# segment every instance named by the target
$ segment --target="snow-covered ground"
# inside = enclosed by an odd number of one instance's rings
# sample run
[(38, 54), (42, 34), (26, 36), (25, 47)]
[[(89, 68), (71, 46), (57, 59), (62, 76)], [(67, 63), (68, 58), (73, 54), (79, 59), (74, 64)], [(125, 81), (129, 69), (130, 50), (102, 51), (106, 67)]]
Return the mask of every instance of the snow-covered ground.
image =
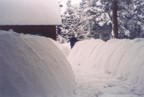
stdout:
[[(37, 36), (19, 34), (12, 32), (0, 31), (0, 97), (144, 97), (144, 39), (139, 39), (129, 40), (125, 39), (121, 40), (115, 39), (110, 40), (107, 42), (100, 40), (94, 40), (94, 39), (77, 42), (73, 49), (65, 48), (70, 44), (64, 44), (62, 45), (48, 38)], [(66, 59), (66, 56), (71, 64), (71, 67)], [(75, 80), (77, 85), (75, 92)], [(72, 68), (74, 72), (73, 75)]]
[(74, 93), (75, 86), (74, 75), (73, 73), (70, 65), (63, 54), (61, 52), (55, 45), (52, 40), (47, 38), (38, 36), (26, 35), (19, 34), (12, 32), (0, 31), (0, 97), (73, 97)]
[(62, 44), (57, 41), (55, 41), (53, 40), (54, 43), (65, 56), (65, 57), (69, 57), (68, 56), (71, 50), (70, 45), (69, 43), (62, 43)]
[(70, 53), (69, 57), (68, 55), (68, 60), (69, 60), (71, 64), (76, 77), (77, 86), (77, 90), (76, 91), (77, 97), (144, 97), (144, 39), (136, 39), (132, 40), (122, 39), (124, 40), (113, 39), (107, 42), (105, 42), (101, 40), (97, 40), (91, 39), (92, 40), (87, 40), (76, 43), (76, 44)]

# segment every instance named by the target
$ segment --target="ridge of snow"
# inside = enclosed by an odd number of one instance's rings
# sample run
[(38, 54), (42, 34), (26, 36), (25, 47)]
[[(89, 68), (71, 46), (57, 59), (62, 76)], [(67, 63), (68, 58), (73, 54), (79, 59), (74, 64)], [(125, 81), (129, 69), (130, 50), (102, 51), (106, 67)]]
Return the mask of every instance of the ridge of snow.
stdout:
[(0, 31), (0, 97), (73, 97), (73, 92), (75, 87), (74, 76), (70, 65), (64, 56), (51, 40), (51, 39), (43, 37), (38, 36), (26, 35), (19, 34), (12, 32)]
[(101, 40), (95, 40), (91, 39), (93, 40), (87, 40), (76, 43), (76, 44), (70, 53), (71, 54), (67, 57), (72, 66), (74, 72), (76, 76), (76, 80), (78, 84), (79, 97), (143, 97), (144, 93), (144, 76), (143, 78), (144, 72), (144, 39), (136, 39), (132, 40), (124, 39), (123, 40), (115, 39), (110, 40), (107, 42), (105, 42)]

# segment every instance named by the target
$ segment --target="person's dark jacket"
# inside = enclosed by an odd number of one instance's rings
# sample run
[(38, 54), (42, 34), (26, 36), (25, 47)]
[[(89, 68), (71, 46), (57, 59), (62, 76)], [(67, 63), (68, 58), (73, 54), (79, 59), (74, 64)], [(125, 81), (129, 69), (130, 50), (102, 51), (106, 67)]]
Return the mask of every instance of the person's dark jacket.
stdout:
[(77, 40), (74, 36), (70, 38), (70, 45), (72, 49), (73, 47), (77, 41)]

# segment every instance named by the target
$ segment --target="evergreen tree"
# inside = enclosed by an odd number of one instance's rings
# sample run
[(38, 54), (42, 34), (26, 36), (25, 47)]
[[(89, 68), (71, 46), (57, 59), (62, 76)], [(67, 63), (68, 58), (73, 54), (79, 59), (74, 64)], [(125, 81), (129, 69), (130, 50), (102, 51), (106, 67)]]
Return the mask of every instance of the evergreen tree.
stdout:
[(118, 7), (117, 4), (117, 0), (113, 0), (112, 3), (112, 11), (113, 13), (112, 18), (113, 26), (113, 30), (114, 38), (118, 38), (118, 24), (117, 17), (118, 19), (117, 14)]
[[(115, 4), (112, 2), (113, 0), (105, 0), (101, 0), (102, 4), (105, 6), (105, 10), (111, 14), (108, 15), (112, 15), (109, 17), (114, 17), (114, 18), (110, 18), (113, 20), (115, 17), (115, 19), (116, 21), (116, 17), (117, 17), (117, 19), (118, 23), (117, 23), (118, 25), (116, 29), (118, 28), (118, 35), (116, 35), (117, 37), (122, 38), (128, 37), (131, 38), (142, 37), (143, 35), (144, 30), (142, 28), (143, 23), (144, 25), (143, 19), (144, 17), (143, 16), (144, 12), (142, 11), (144, 8), (144, 4), (143, 0), (114, 0), (115, 3), (116, 1), (117, 3), (117, 15), (118, 16), (116, 16), (116, 13), (114, 16), (110, 13), (113, 13), (110, 11), (111, 9), (112, 4)], [(112, 8), (114, 8), (113, 6)]]
[[(143, 0), (82, 0), (82, 1), (78, 7), (71, 5), (71, 0), (69, 0), (67, 4), (67, 9), (64, 15), (63, 16), (66, 21), (63, 25), (63, 29), (66, 29), (66, 33), (64, 34), (69, 35), (66, 37), (70, 37), (68, 36), (73, 33), (77, 35), (79, 39), (96, 38), (100, 38), (104, 40), (106, 40), (110, 39), (111, 33), (112, 31), (115, 38), (129, 38), (144, 37), (144, 26), (143, 28), (144, 22), (144, 11), (143, 13), (144, 8), (144, 4)], [(70, 22), (66, 20), (68, 20), (69, 18)], [(113, 32), (112, 30), (113, 28)]]

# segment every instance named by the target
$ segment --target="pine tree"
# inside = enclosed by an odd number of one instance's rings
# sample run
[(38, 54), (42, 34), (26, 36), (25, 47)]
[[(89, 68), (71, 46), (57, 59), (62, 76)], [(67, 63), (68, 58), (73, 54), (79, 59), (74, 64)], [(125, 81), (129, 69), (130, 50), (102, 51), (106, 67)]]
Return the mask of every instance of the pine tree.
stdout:
[[(68, 24), (69, 25), (65, 24), (65, 27), (62, 28), (66, 28), (67, 32), (66, 34), (75, 33), (80, 38), (86, 39), (91, 37), (94, 38), (100, 38), (104, 40), (106, 40), (110, 39), (110, 36), (113, 29), (113, 36), (116, 38), (127, 38), (144, 37), (144, 13), (144, 4), (143, 0), (82, 0), (79, 7), (75, 7), (72, 5), (70, 3), (71, 0), (69, 0), (69, 3), (67, 3), (68, 7), (65, 15), (64, 16), (66, 21), (66, 17), (69, 16), (71, 17), (69, 18), (75, 21)], [(113, 27), (112, 25), (113, 23)]]
[(113, 30), (114, 38), (118, 38), (118, 24), (117, 17), (118, 19), (117, 14), (118, 7), (117, 4), (117, 0), (113, 0), (112, 3), (112, 11), (113, 13), (112, 18), (113, 26)]

